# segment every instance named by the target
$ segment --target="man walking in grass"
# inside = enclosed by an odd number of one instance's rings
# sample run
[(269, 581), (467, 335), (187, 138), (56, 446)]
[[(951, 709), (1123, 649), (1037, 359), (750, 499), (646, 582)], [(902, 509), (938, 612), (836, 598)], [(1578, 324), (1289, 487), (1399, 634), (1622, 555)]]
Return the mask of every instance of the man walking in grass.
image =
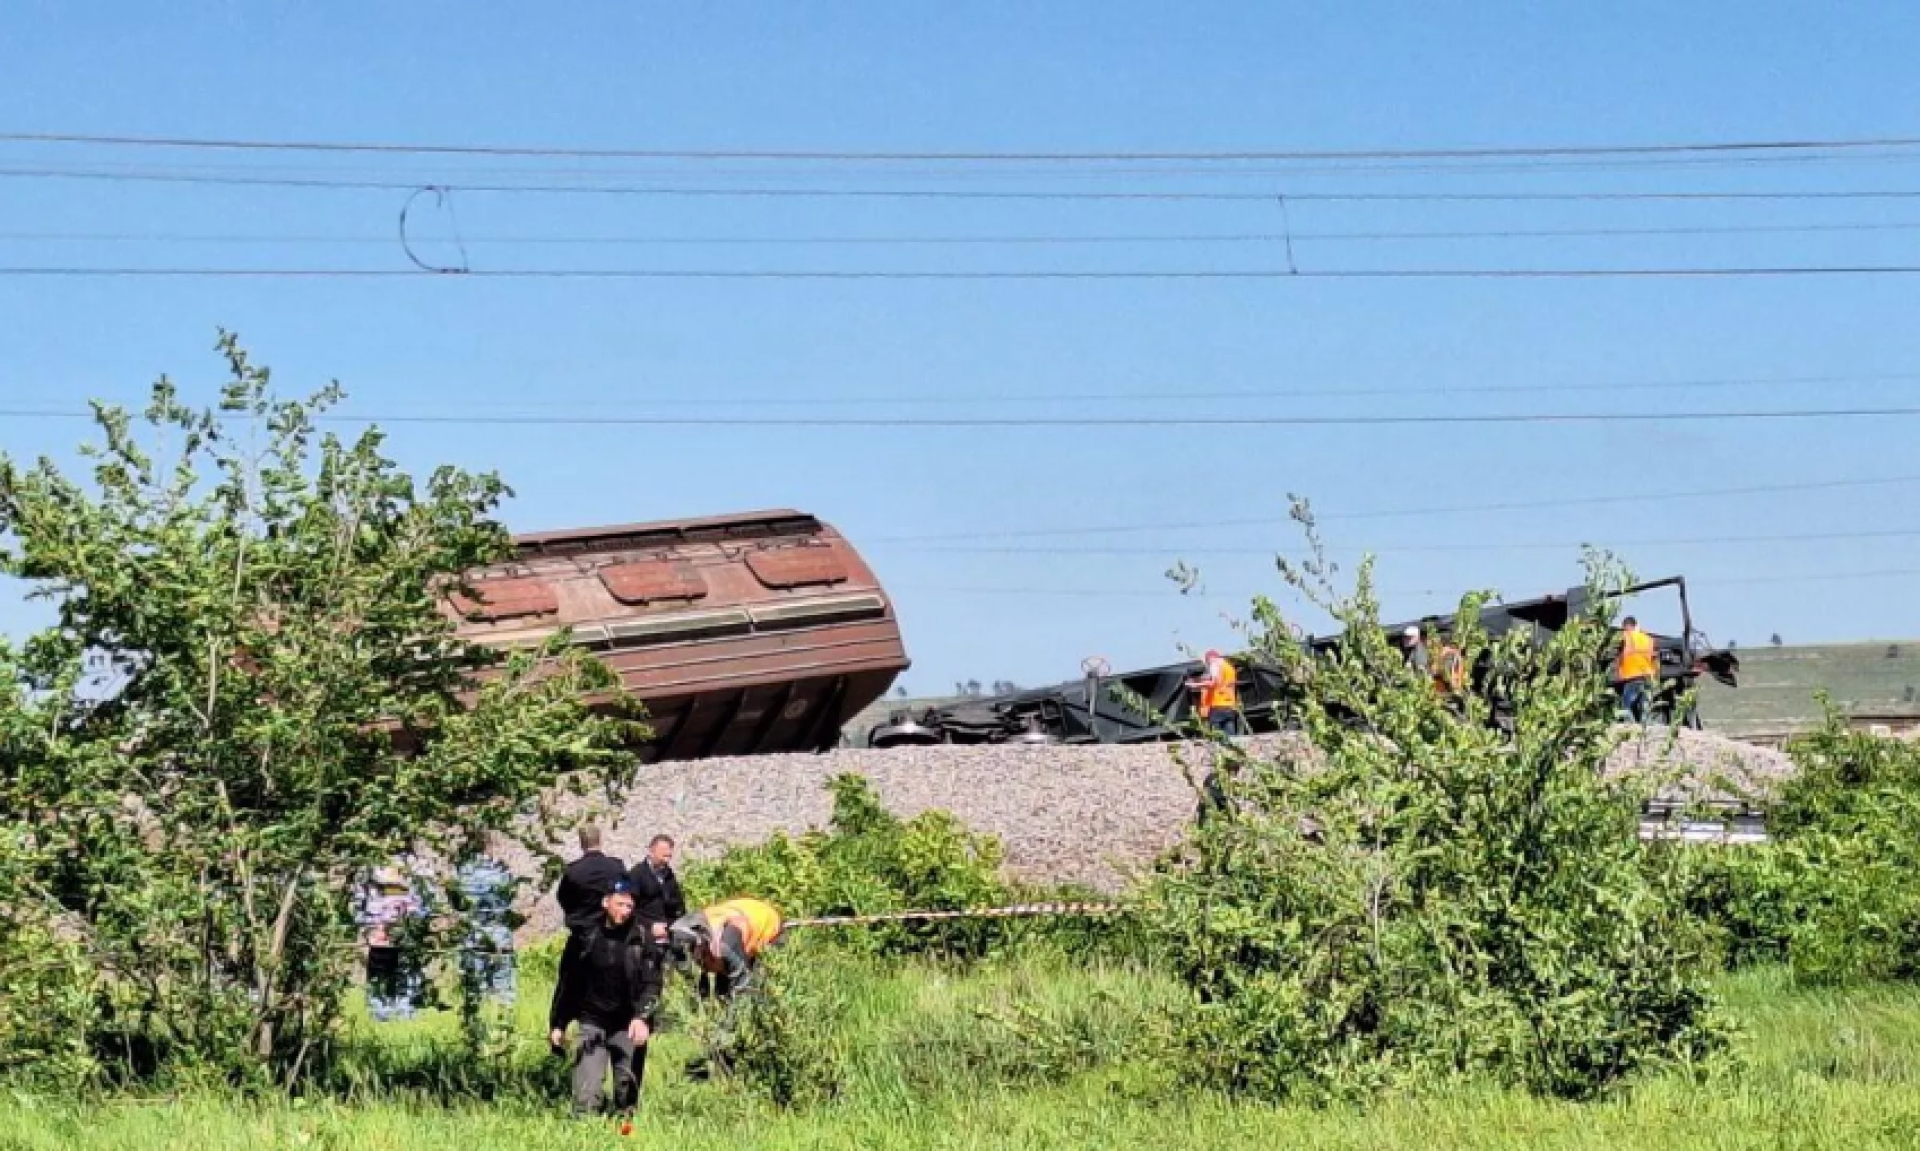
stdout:
[(606, 1075), (611, 1068), (614, 1079), (614, 1109), (628, 1116), (638, 1103), (649, 1041), (663, 983), (663, 950), (633, 922), (634, 901), (629, 882), (624, 876), (614, 881), (602, 901), (602, 915), (597, 922), (571, 929), (550, 1008), (550, 1046), (557, 1055), (564, 1052), (568, 1025), (578, 1024), (572, 1079), (574, 1115), (598, 1114), (602, 1108)]

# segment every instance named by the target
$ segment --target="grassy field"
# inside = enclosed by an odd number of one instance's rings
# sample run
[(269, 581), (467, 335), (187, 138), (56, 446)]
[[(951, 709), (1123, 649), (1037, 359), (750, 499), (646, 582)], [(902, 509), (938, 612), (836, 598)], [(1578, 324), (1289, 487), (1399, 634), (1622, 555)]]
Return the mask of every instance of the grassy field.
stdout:
[(1700, 693), (1702, 718), (1708, 728), (1734, 734), (1806, 727), (1819, 721), (1815, 691), (1825, 688), (1844, 711), (1920, 716), (1920, 641), (1740, 648), (1740, 687), (1731, 689), (1705, 678)]
[[(654, 1147), (857, 1148), (1100, 1148), (1171, 1143), (1182, 1148), (1556, 1148), (1913, 1147), (1920, 1138), (1920, 991), (1904, 988), (1828, 994), (1793, 989), (1774, 971), (1724, 980), (1721, 989), (1743, 1026), (1742, 1065), (1705, 1084), (1657, 1076), (1619, 1100), (1587, 1105), (1549, 1103), (1479, 1087), (1326, 1111), (1235, 1103), (1180, 1092), (1158, 1072), (1125, 1057), (1133, 1040), (1152, 1036), (1171, 994), (1158, 980), (1122, 966), (1027, 959), (957, 979), (925, 968), (846, 974), (827, 1045), (845, 1071), (839, 1102), (788, 1115), (728, 1084), (691, 1081), (683, 1068), (695, 1048), (682, 1027), (657, 1038), (634, 1134), (622, 1139), (609, 1123), (565, 1118), (562, 1066), (546, 1057), (540, 1038), (545, 988), (526, 987), (518, 1009), (522, 1041), (510, 1078), (520, 1086), (494, 1102), (450, 1106), (392, 1094), (392, 1080), (430, 1064), (449, 1021), (386, 1025), (368, 1073), (389, 1080), (378, 1099), (248, 1107), (208, 1097), (76, 1107), (0, 1096), (0, 1148), (43, 1151), (179, 1148), (206, 1151), (259, 1147), (389, 1149)], [(980, 1007), (1006, 1013), (1021, 1004), (1035, 1011), (1024, 1031), (975, 1016)]]

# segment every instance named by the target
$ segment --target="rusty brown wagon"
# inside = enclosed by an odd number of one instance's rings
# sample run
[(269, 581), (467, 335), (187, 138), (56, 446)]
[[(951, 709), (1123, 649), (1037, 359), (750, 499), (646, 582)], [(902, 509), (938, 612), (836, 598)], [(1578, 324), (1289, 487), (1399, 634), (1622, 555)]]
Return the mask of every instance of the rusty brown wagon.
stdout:
[(477, 599), (452, 596), (446, 609), (469, 641), (497, 648), (537, 645), (561, 628), (618, 673), (625, 687), (644, 704), (654, 737), (641, 753), (645, 761), (824, 750), (837, 746), (844, 723), (886, 693), (909, 664), (892, 602), (865, 561), (837, 530), (808, 513), (784, 509), (661, 522), (558, 530), (516, 536), (511, 560), (465, 576)]

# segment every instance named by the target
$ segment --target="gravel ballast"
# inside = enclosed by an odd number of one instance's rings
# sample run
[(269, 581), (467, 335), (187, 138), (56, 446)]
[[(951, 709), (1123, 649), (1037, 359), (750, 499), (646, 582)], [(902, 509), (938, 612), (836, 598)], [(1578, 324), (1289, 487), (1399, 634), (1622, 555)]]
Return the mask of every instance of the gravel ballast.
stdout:
[[(633, 864), (655, 833), (674, 836), (682, 862), (715, 857), (731, 845), (760, 843), (780, 830), (795, 835), (827, 824), (833, 806), (825, 783), (834, 775), (850, 771), (867, 777), (887, 808), (904, 819), (933, 808), (950, 811), (969, 828), (1001, 839), (1009, 877), (1035, 883), (1078, 883), (1113, 893), (1125, 885), (1130, 872), (1177, 843), (1195, 812), (1196, 797), (1174, 756), (1184, 756), (1196, 780), (1204, 779), (1212, 751), (1204, 744), (1056, 746), (980, 745), (838, 750), (831, 753), (719, 758), (649, 765), (605, 834), (605, 850)], [(1684, 764), (1706, 783), (1693, 791), (1703, 798), (1725, 793), (1710, 780), (1716, 773), (1764, 790), (1791, 772), (1791, 761), (1781, 752), (1706, 733), (1682, 729), (1672, 757), (1665, 759), (1670, 731), (1656, 728), (1643, 738), (1637, 732), (1617, 750), (1607, 766), (1611, 773), (1659, 769), (1662, 763)], [(535, 939), (558, 929), (558, 913), (548, 892), (520, 908), (531, 918), (520, 934)], [(1247, 742), (1263, 754), (1308, 755), (1300, 736), (1256, 736)], [(517, 875), (536, 875), (532, 859), (517, 849), (508, 849), (502, 859)], [(554, 845), (568, 859), (578, 852), (574, 842)]]

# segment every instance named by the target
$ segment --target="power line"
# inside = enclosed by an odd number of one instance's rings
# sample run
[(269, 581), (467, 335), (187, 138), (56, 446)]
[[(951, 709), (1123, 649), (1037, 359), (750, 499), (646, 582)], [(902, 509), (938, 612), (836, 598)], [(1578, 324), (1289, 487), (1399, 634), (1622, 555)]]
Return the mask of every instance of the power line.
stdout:
[(930, 281), (1069, 281), (1472, 280), (1603, 279), (1664, 278), (1688, 279), (1817, 277), (1920, 274), (1920, 265), (1820, 265), (1753, 267), (1584, 268), (1276, 269), (1221, 270), (846, 270), (600, 269), (572, 268), (527, 269), (279, 268), (0, 266), (0, 276), (31, 278), (388, 279), (413, 278), (587, 280)]
[[(179, 172), (31, 167), (0, 168), (0, 178), (55, 179), (410, 192), (429, 186), (466, 194), (570, 194), (694, 198), (852, 198), (1050, 201), (1232, 202), (1275, 203), (1280, 191), (1244, 192), (1189, 190), (1138, 191), (818, 188), (769, 186), (735, 187), (568, 183), (506, 183), (309, 178), (225, 175)], [(1488, 202), (1841, 201), (1912, 200), (1920, 197), (1920, 189), (1885, 190), (1558, 192), (1285, 192), (1287, 202), (1318, 203)]]
[(58, 133), (0, 132), (0, 142), (205, 150), (510, 156), (588, 159), (760, 160), (852, 162), (889, 161), (955, 162), (1224, 161), (1371, 160), (1651, 155), (1687, 153), (1810, 151), (1904, 148), (1920, 145), (1920, 137), (1743, 140), (1622, 145), (1543, 145), (1406, 149), (1118, 151), (890, 151), (733, 149), (658, 149), (508, 145), (415, 144), (356, 141), (277, 140)]
[[(1542, 176), (1569, 173), (1642, 172), (1655, 169), (1758, 168), (1910, 164), (1920, 160), (1920, 152), (1824, 154), (1811, 153), (1526, 160), (1507, 162), (1470, 161), (1189, 164), (1158, 163), (1134, 168), (1097, 163), (1077, 166), (1057, 164), (1036, 167), (924, 165), (867, 165), (856, 168), (758, 162), (746, 167), (709, 166), (699, 170), (704, 177), (763, 179), (805, 173), (809, 178), (854, 179), (937, 176), (943, 179), (989, 180), (1163, 178), (1188, 175), (1230, 181), (1273, 176), (1290, 180), (1335, 174), (1397, 178), (1413, 175), (1483, 178), (1492, 175)], [(547, 177), (582, 178), (682, 177), (694, 170), (670, 161), (648, 161), (636, 165), (514, 164), (505, 166), (407, 167), (329, 163), (297, 165), (250, 162), (232, 164), (197, 162), (189, 164), (122, 163), (93, 165), (95, 171), (181, 171), (296, 176), (406, 176), (424, 184), (438, 182), (448, 173), (457, 173), (462, 179)]]
[[(443, 424), (512, 426), (585, 426), (870, 428), (875, 429), (936, 428), (992, 428), (1001, 429), (1352, 426), (1657, 422), (1842, 418), (1887, 418), (1920, 416), (1920, 406), (1809, 409), (1646, 412), (1312, 416), (1235, 415), (1214, 417), (1180, 416), (1096, 417), (900, 417), (896, 418), (826, 417), (571, 415), (392, 414), (355, 416), (321, 415), (322, 421), (361, 424)], [(89, 412), (72, 409), (0, 408), (0, 418), (90, 418)]]
[[(1920, 474), (1902, 476), (1789, 483), (1535, 500), (1494, 502), (1346, 512), (1314, 512), (1315, 521), (1341, 521), (1609, 505), (1758, 494), (1767, 494), (1920, 483)], [(1292, 522), (1291, 517), (1238, 518), (1098, 526), (976, 531), (911, 536), (871, 537), (867, 543), (922, 543), (992, 539), (1042, 539), (1066, 537), (1227, 528), (1276, 526)]]
[[(1753, 377), (1706, 377), (1620, 380), (1561, 384), (1442, 385), (1433, 387), (1330, 387), (1228, 390), (1173, 389), (1142, 392), (1047, 392), (1036, 387), (1013, 392), (963, 392), (796, 397), (786, 394), (709, 397), (647, 397), (640, 406), (665, 409), (761, 407), (804, 408), (1000, 404), (1127, 403), (1225, 401), (1238, 403), (1309, 398), (1448, 397), (1464, 395), (1504, 395), (1704, 389), (1740, 389), (1835, 384), (1867, 385), (1920, 382), (1920, 372)], [(468, 405), (466, 413), (481, 414), (485, 405)], [(510, 420), (514, 416), (496, 411), (494, 418)], [(582, 413), (577, 418), (584, 421), (603, 418)], [(1223, 521), (1220, 526), (1232, 526), (1236, 521)]]
[[(772, 236), (602, 235), (587, 236), (473, 235), (463, 237), (467, 243), (520, 246), (571, 245), (721, 246), (726, 245), (783, 246), (1037, 245), (1043, 246), (1154, 244), (1262, 244), (1288, 241), (1361, 242), (1559, 238), (1594, 238), (1920, 231), (1920, 222), (1822, 224), (1401, 231), (1322, 231), (1161, 234), (1027, 235), (914, 235), (892, 236), (850, 235)], [(273, 235), (83, 232), (0, 233), (0, 242), (53, 242), (253, 244), (325, 244), (393, 246), (395, 235)]]
[[(1274, 556), (1273, 549), (1248, 548), (1110, 547), (943, 546), (906, 549), (932, 553), (959, 554), (1020, 554), (1054, 556), (1127, 555), (1164, 557), (1175, 553), (1194, 556)], [(1615, 541), (1604, 546), (1610, 548), (1650, 546), (1682, 546), (1831, 541), (1920, 537), (1920, 529), (1904, 529), (1814, 533), (1664, 538)], [(1382, 553), (1477, 552), (1508, 550), (1549, 550), (1580, 549), (1595, 541), (1570, 542), (1483, 542), (1369, 547), (1350, 546), (1328, 547), (1329, 551)]]
[[(951, 587), (904, 584), (895, 588), (895, 592), (906, 591), (919, 595), (1003, 596), (1013, 598), (1061, 597), (1074, 598), (1137, 598), (1207, 600), (1229, 599), (1250, 600), (1259, 595), (1274, 596), (1280, 589), (1218, 591), (1208, 590), (1184, 592), (1172, 585), (1163, 590), (1085, 587), (1077, 588), (1042, 588), (995, 586)], [(1920, 575), (1920, 568), (1891, 568), (1807, 573), (1778, 576), (1711, 578), (1688, 577), (1694, 587), (1714, 587), (1734, 585), (1781, 584), (1911, 577)], [(1457, 601), (1462, 593), (1434, 589), (1376, 588), (1377, 594), (1402, 598), (1447, 596)]]

